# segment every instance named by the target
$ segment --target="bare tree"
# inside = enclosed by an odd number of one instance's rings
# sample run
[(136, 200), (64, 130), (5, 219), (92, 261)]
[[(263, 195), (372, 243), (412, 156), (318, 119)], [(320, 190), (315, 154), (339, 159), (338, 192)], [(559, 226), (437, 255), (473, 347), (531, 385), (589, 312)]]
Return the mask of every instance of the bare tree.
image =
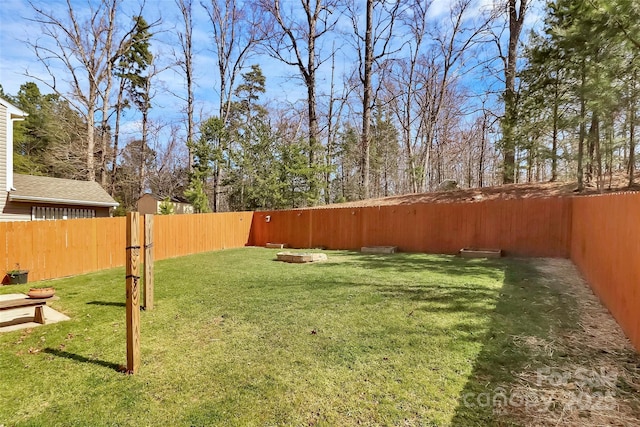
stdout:
[[(213, 38), (219, 74), (219, 84), (218, 89), (220, 98), (219, 111), (219, 117), (223, 126), (228, 125), (230, 117), (232, 104), (232, 98), (236, 79), (244, 66), (246, 59), (250, 57), (257, 43), (261, 41), (259, 32), (258, 19), (253, 14), (254, 9), (249, 7), (247, 3), (238, 4), (237, 0), (210, 0), (210, 3), (200, 3), (206, 9), (213, 31)], [(217, 166), (214, 169), (212, 202), (214, 212), (219, 210), (219, 190), (223, 169)]]
[[(320, 142), (317, 108), (317, 72), (322, 63), (328, 58), (321, 58), (319, 42), (322, 37), (330, 33), (335, 26), (337, 19), (336, 9), (338, 4), (337, 0), (300, 0), (303, 14), (299, 14), (293, 8), (283, 13), (281, 0), (261, 0), (260, 4), (263, 10), (273, 19), (263, 28), (272, 35), (268, 39), (267, 47), (268, 51), (272, 56), (289, 65), (297, 67), (307, 90), (307, 106), (309, 157), (309, 167), (313, 168), (316, 164), (315, 156)], [(298, 15), (303, 16), (299, 20)], [(312, 179), (311, 185), (315, 185)]]
[[(81, 113), (86, 122), (86, 179), (96, 181), (96, 146), (95, 142), (96, 126), (96, 114), (101, 111), (100, 124), (101, 145), (98, 153), (101, 181), (105, 182), (106, 176), (104, 168), (109, 142), (108, 124), (109, 100), (111, 95), (114, 63), (130, 45), (134, 24), (127, 30), (121, 32), (117, 25), (117, 14), (120, 0), (102, 0), (96, 4), (89, 2), (89, 18), (83, 19), (77, 10), (78, 6), (67, 0), (63, 16), (30, 2), (35, 14), (33, 21), (41, 25), (41, 35), (34, 41), (28, 42), (39, 60), (46, 68), (51, 79), (48, 81), (32, 76), (46, 85)], [(55, 68), (62, 65), (66, 72), (62, 73)], [(69, 77), (59, 79), (59, 74)]]
[(414, 0), (409, 3), (408, 12), (401, 15), (402, 21), (409, 30), (411, 38), (408, 43), (408, 58), (403, 61), (398, 61), (399, 72), (394, 73), (397, 83), (397, 88), (405, 87), (405, 91), (400, 93), (395, 100), (396, 108), (392, 108), (396, 114), (401, 127), (402, 137), (409, 176), (409, 184), (412, 192), (418, 192), (419, 186), (418, 170), (416, 162), (415, 148), (416, 142), (413, 136), (418, 137), (418, 133), (414, 131), (416, 120), (424, 116), (413, 114), (414, 107), (417, 103), (418, 84), (418, 68), (424, 40), (427, 34), (427, 24), (428, 12), (431, 2), (427, 0)]
[(192, 0), (174, 0), (180, 11), (184, 26), (184, 31), (178, 31), (177, 34), (181, 51), (177, 63), (184, 75), (186, 88), (186, 103), (187, 127), (188, 168), (190, 172), (193, 168), (194, 162), (194, 158), (191, 146), (194, 142), (195, 134), (194, 105), (195, 105), (194, 90), (194, 75), (193, 52), (193, 11)]
[[(344, 85), (342, 94), (336, 95), (335, 72), (335, 53), (332, 57), (330, 87), (327, 104), (326, 115), (326, 125), (320, 132), (326, 131), (325, 165), (324, 178), (324, 195), (325, 203), (330, 204), (332, 199), (331, 178), (333, 173), (332, 168), (334, 165), (334, 159), (337, 148), (337, 140), (342, 114), (347, 102), (349, 89), (348, 85)], [(335, 52), (335, 43), (333, 51)]]
[(164, 136), (166, 133), (167, 124), (155, 121), (149, 122), (149, 148), (156, 153), (155, 160), (153, 168), (148, 171), (148, 175), (147, 184), (153, 193), (162, 198), (180, 196), (184, 193), (184, 189), (187, 187), (187, 172), (188, 166), (185, 161), (186, 147), (179, 143), (179, 125), (171, 125), (168, 131), (168, 137)]
[(261, 40), (258, 27), (258, 18), (253, 15), (253, 9), (246, 3), (239, 4), (236, 0), (210, 0), (210, 3), (200, 3), (207, 11), (213, 31), (214, 46), (220, 79), (218, 89), (220, 97), (219, 116), (223, 121), (223, 123), (227, 123), (229, 117), (233, 92), (236, 78), (242, 70), (246, 59), (252, 54), (255, 47)]
[[(408, 56), (393, 61), (394, 72), (390, 73), (393, 84), (384, 86), (396, 94), (388, 96), (400, 126), (410, 191), (428, 190), (441, 179), (443, 147), (438, 146), (438, 128), (442, 138), (442, 131), (451, 127), (443, 126), (444, 114), (448, 115), (448, 120), (460, 119), (468, 113), (454, 107), (466, 103), (460, 88), (460, 77), (472, 67), (464, 63), (482, 39), (482, 33), (486, 28), (487, 20), (476, 20), (477, 1), (473, 0), (457, 0), (451, 3), (444, 16), (438, 16), (437, 20), (430, 16), (429, 3), (422, 0), (411, 1), (400, 16), (402, 23), (411, 36), (405, 47)], [(437, 156), (434, 164), (434, 149)]]
[(127, 78), (119, 77), (115, 106), (114, 133), (113, 146), (113, 158), (110, 175), (111, 175), (110, 184), (110, 194), (114, 196), (116, 189), (115, 183), (117, 171), (117, 158), (119, 153), (121, 136), (120, 134), (121, 120), (124, 109), (129, 106), (129, 101), (125, 98), (127, 82)]
[(361, 158), (360, 166), (361, 182), (361, 197), (365, 199), (369, 197), (370, 153), (371, 136), (370, 132), (372, 113), (375, 106), (375, 99), (373, 75), (380, 72), (382, 68), (376, 66), (391, 54), (398, 51), (400, 47), (393, 44), (395, 26), (402, 2), (377, 2), (373, 0), (366, 1), (365, 23), (364, 30), (360, 21), (361, 12), (357, 7), (355, 2), (348, 3), (348, 11), (354, 31), (355, 41), (355, 46), (358, 56), (358, 77), (362, 86), (362, 109)]

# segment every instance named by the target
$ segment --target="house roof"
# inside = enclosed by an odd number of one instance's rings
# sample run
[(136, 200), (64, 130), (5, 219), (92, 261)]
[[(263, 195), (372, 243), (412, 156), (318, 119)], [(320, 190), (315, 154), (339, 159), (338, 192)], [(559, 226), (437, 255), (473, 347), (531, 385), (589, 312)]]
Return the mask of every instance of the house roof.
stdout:
[(97, 182), (66, 179), (38, 176), (14, 174), (14, 189), (9, 194), (9, 200), (16, 202), (27, 202), (50, 203), (85, 206), (104, 207), (115, 207), (119, 205)]
[(2, 98), (0, 98), (0, 105), (2, 105), (6, 107), (12, 119), (24, 119), (24, 118), (29, 115), (15, 106), (6, 100)]
[[(186, 198), (178, 196), (170, 196), (169, 198), (171, 202), (178, 203), (190, 204), (190, 202)], [(160, 202), (166, 199), (166, 197), (162, 197), (156, 194), (150, 193), (145, 193), (139, 200), (146, 196), (146, 197), (150, 197)]]

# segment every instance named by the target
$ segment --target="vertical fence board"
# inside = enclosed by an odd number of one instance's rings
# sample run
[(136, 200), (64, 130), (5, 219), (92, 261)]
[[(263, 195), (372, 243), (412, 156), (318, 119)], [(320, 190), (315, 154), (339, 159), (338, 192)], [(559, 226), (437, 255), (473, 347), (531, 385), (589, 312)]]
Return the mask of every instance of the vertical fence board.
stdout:
[(571, 219), (572, 236), (571, 247), (571, 259), (582, 273), (596, 294), (614, 316), (636, 348), (640, 350), (640, 313), (637, 308), (640, 295), (640, 231), (640, 193), (631, 194), (579, 197), (574, 199)]
[(154, 215), (150, 214), (146, 214), (144, 217), (144, 232), (143, 236), (144, 242), (144, 276), (143, 280), (144, 286), (144, 294), (143, 305), (146, 310), (153, 310), (154, 306), (154, 249), (153, 244), (154, 240), (153, 231), (153, 223)]

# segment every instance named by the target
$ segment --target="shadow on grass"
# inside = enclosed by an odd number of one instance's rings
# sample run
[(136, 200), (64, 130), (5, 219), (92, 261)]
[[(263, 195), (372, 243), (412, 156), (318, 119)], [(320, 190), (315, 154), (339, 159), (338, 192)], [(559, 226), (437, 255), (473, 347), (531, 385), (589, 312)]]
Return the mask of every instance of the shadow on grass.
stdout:
[(495, 413), (494, 404), (496, 400), (500, 401), (517, 382), (516, 373), (526, 371), (535, 371), (537, 367), (554, 366), (554, 355), (538, 353), (532, 356), (530, 347), (515, 345), (515, 337), (535, 337), (549, 340), (549, 330), (566, 330), (571, 328), (571, 319), (575, 312), (575, 301), (553, 287), (542, 284), (539, 280), (540, 275), (530, 261), (520, 260), (505, 260), (506, 265), (504, 283), (494, 311), (490, 315), (491, 323), (481, 351), (475, 360), (473, 370), (458, 399), (458, 405), (451, 423), (452, 426), (512, 426), (525, 425), (525, 421), (506, 418)]
[(81, 355), (76, 354), (51, 348), (45, 348), (42, 352), (49, 354), (59, 357), (68, 359), (84, 363), (88, 363), (112, 369), (116, 371), (121, 372), (123, 369), (122, 365), (117, 364), (110, 362), (95, 359), (91, 359)]
[(388, 286), (378, 286), (377, 291), (384, 296), (393, 297), (401, 297), (406, 300), (429, 303), (430, 304), (422, 307), (426, 310), (433, 310), (451, 312), (459, 312), (474, 311), (473, 307), (479, 299), (483, 301), (497, 298), (497, 290), (481, 286), (471, 285), (464, 286), (444, 285), (435, 285), (431, 284), (428, 286), (408, 286), (404, 285)]
[[(392, 273), (397, 272), (407, 273), (428, 271), (440, 274), (463, 276), (471, 276), (478, 274), (484, 277), (491, 273), (490, 268), (502, 270), (502, 261), (498, 259), (483, 259), (463, 258), (453, 255), (427, 255), (419, 253), (373, 254), (365, 254), (358, 252), (343, 252), (350, 257), (345, 261), (340, 262), (367, 269), (384, 271)], [(320, 266), (332, 267), (332, 263), (316, 263)], [(500, 274), (496, 271), (495, 275), (491, 278), (500, 279)]]
[(101, 301), (90, 301), (86, 304), (91, 305), (109, 306), (120, 307), (125, 307), (127, 303), (121, 302)]

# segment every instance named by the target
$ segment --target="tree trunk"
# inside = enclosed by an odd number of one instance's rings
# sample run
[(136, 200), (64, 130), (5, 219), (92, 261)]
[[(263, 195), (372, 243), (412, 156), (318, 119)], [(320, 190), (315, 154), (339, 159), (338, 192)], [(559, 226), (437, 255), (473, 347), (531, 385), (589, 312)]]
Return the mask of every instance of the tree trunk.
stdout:
[(95, 171), (95, 152), (94, 154), (95, 146), (95, 122), (94, 118), (95, 112), (94, 108), (95, 104), (90, 103), (87, 115), (87, 147), (86, 156), (87, 178), (90, 181), (95, 181), (96, 176)]
[(102, 95), (102, 117), (100, 128), (101, 132), (100, 171), (100, 183), (104, 189), (107, 185), (107, 156), (110, 146), (110, 136), (108, 120), (109, 119), (110, 101), (111, 92), (113, 84), (113, 66), (118, 57), (120, 57), (122, 52), (122, 43), (114, 47), (113, 39), (116, 19), (115, 18), (117, 7), (117, 0), (109, 6), (109, 21), (111, 24), (107, 27), (105, 44), (106, 52), (106, 58), (104, 72), (104, 91)]
[(553, 182), (557, 181), (557, 155), (558, 133), (558, 102), (559, 104), (558, 95), (558, 83), (557, 78), (554, 85), (554, 94), (553, 117), (552, 144), (552, 148), (551, 157), (552, 155), (551, 181)]
[(596, 183), (599, 190), (600, 166), (599, 164), (600, 160), (599, 125), (599, 117), (597, 112), (593, 112), (591, 116), (591, 121), (588, 132), (587, 137), (589, 161), (588, 166), (588, 182), (594, 179), (594, 174)]
[(112, 87), (112, 74), (111, 67), (108, 67), (108, 76), (106, 79), (107, 83), (104, 91), (102, 111), (102, 119), (100, 127), (101, 142), (99, 172), (100, 170), (100, 182), (103, 188), (107, 188), (107, 166), (108, 152), (110, 148), (110, 136), (108, 119), (110, 106), (109, 99)]
[(517, 52), (517, 45), (523, 24), (528, 0), (521, 0), (518, 9), (516, 6), (517, 0), (508, 0), (509, 30), (509, 36), (507, 58), (505, 69), (505, 90), (504, 95), (505, 109), (505, 113), (503, 129), (503, 149), (504, 153), (503, 172), (503, 183), (508, 184), (514, 182), (515, 170), (515, 162), (516, 140), (514, 130), (517, 124), (517, 103), (515, 87)]
[(325, 156), (324, 189), (324, 198), (325, 204), (331, 203), (331, 168), (333, 160), (334, 135), (335, 131), (333, 119), (334, 113), (334, 104), (335, 100), (334, 95), (335, 61), (335, 54), (332, 58), (332, 62), (330, 86), (330, 92), (328, 104), (327, 121), (327, 143)]
[(578, 150), (577, 169), (577, 176), (578, 186), (577, 191), (582, 192), (584, 189), (584, 174), (583, 167), (584, 147), (584, 143), (586, 135), (586, 101), (584, 97), (584, 90), (586, 82), (586, 72), (585, 68), (586, 64), (583, 58), (582, 62), (581, 77), (580, 121), (579, 130)]
[(371, 78), (373, 62), (373, 39), (372, 35), (373, 25), (373, 10), (374, 0), (367, 0), (365, 44), (365, 53), (363, 83), (363, 117), (361, 143), (362, 147), (361, 160), (361, 194), (363, 199), (369, 198), (369, 185), (370, 163), (370, 132), (372, 88)]
[(116, 113), (114, 135), (114, 143), (112, 161), (112, 165), (110, 173), (111, 177), (110, 188), (110, 193), (113, 197), (115, 193), (116, 182), (117, 166), (117, 160), (119, 143), (120, 123), (122, 112), (123, 105), (124, 85), (124, 79), (121, 77), (119, 88), (117, 101), (116, 106)]
[(481, 143), (479, 160), (478, 171), (478, 187), (482, 188), (484, 185), (484, 162), (486, 142), (487, 122), (487, 115), (486, 111), (483, 111), (483, 118), (481, 134)]
[(192, 19), (193, 13), (191, 0), (175, 0), (181, 12), (184, 25), (184, 33), (178, 34), (181, 46), (183, 58), (179, 60), (186, 80), (187, 100), (186, 110), (187, 114), (187, 138), (188, 160), (188, 168), (190, 173), (193, 172), (194, 162), (194, 158), (192, 145), (195, 133), (194, 115), (193, 62), (193, 55), (192, 51), (193, 45), (192, 37), (193, 25)]
[(194, 97), (193, 82), (191, 58), (189, 58), (187, 67), (189, 71), (186, 72), (187, 88), (187, 130), (188, 152), (188, 162), (189, 172), (193, 171), (194, 163), (194, 155), (190, 144), (193, 143), (195, 133), (194, 112)]
[(219, 185), (221, 168), (219, 166), (215, 166), (215, 168), (213, 176), (213, 211), (214, 213), (219, 211), (218, 195), (219, 189)]
[(314, 55), (312, 52), (313, 43), (310, 43), (309, 54), (309, 65), (310, 67), (307, 84), (308, 100), (309, 152), (309, 167), (314, 174), (309, 179), (309, 187), (312, 203), (315, 204), (319, 196), (318, 191), (317, 178), (315, 175), (315, 165), (316, 161), (315, 157), (315, 153), (318, 148), (319, 142), (318, 120), (316, 111), (315, 74), (315, 69), (311, 66), (314, 60)]
[(146, 173), (146, 152), (148, 136), (148, 111), (143, 111), (142, 128), (142, 136), (140, 154), (141, 157), (140, 162), (139, 187), (139, 193), (138, 197), (142, 197), (144, 193), (145, 189)]

